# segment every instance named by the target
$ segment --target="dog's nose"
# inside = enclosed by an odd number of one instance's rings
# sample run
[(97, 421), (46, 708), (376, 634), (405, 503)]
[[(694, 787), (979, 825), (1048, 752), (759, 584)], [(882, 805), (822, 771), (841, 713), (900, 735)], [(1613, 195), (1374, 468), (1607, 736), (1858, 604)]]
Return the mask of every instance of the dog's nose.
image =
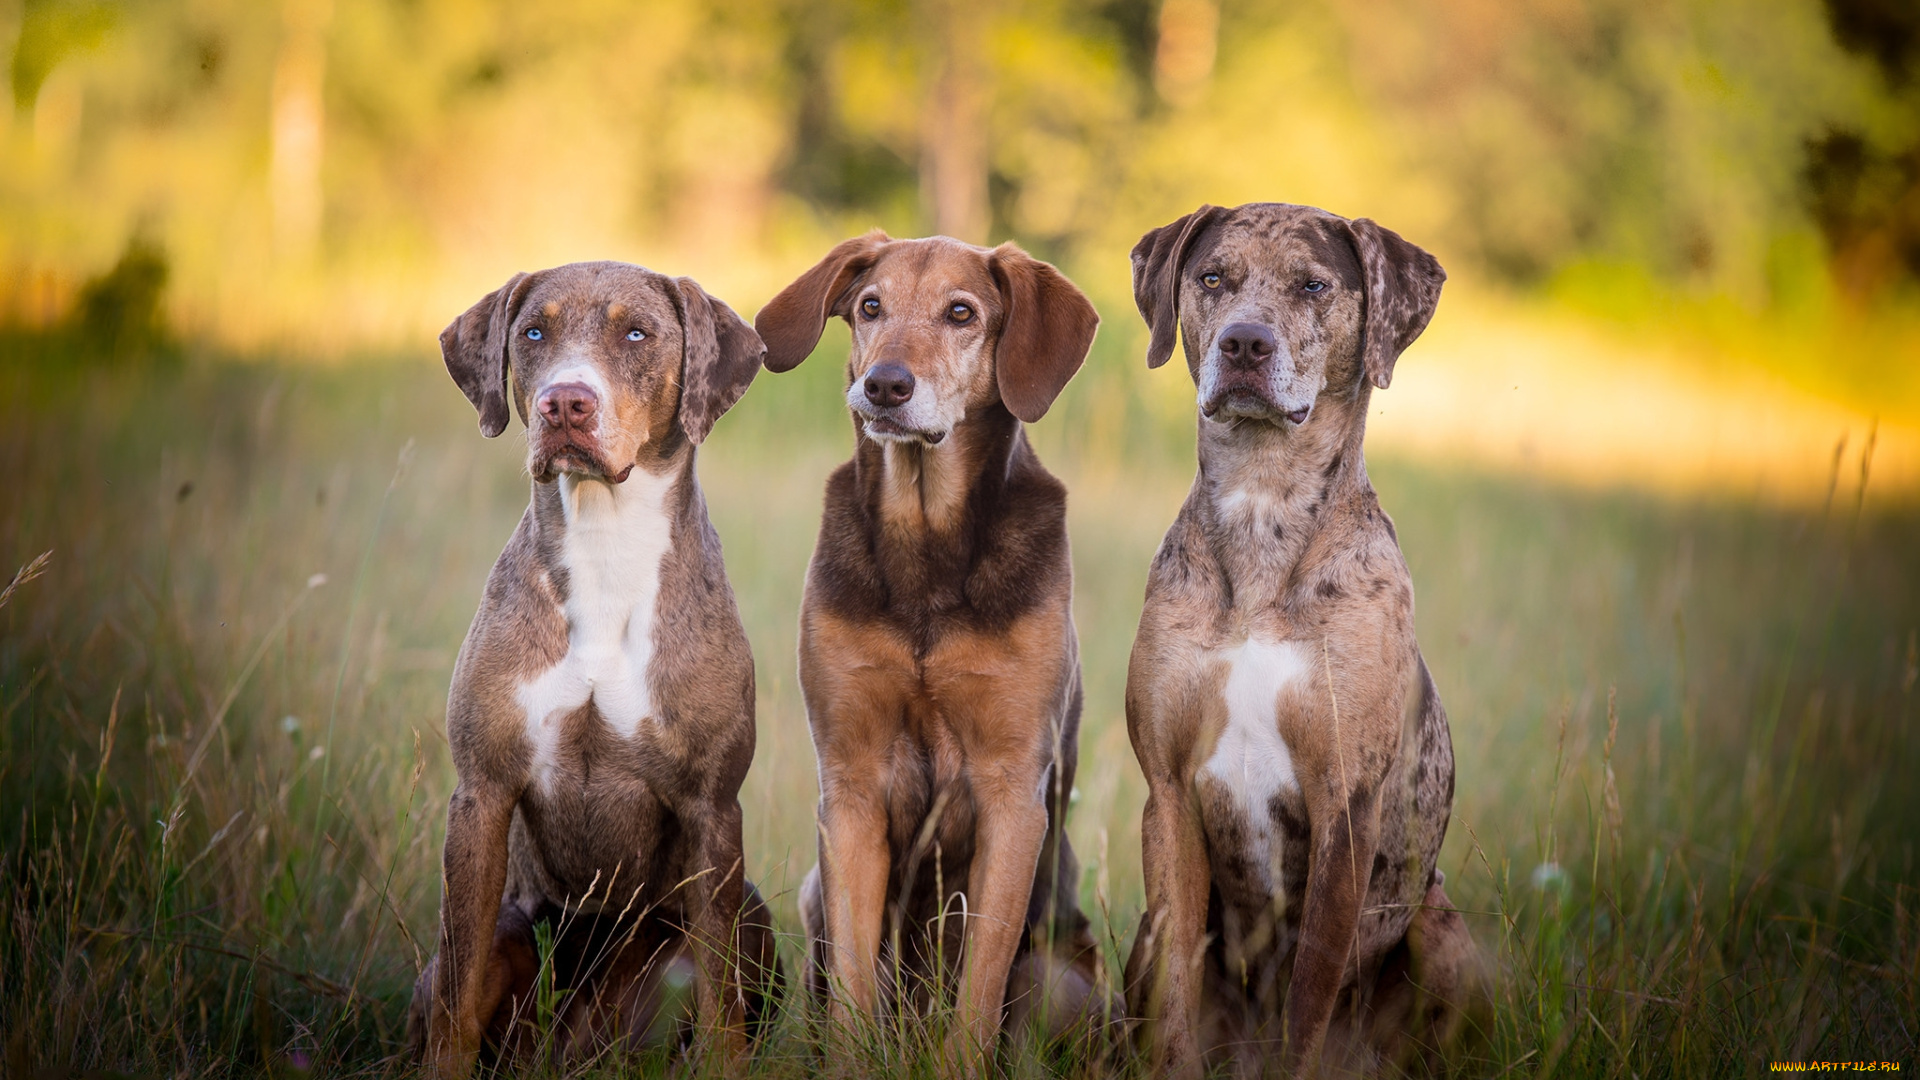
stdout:
[(1236, 366), (1247, 367), (1257, 366), (1270, 359), (1276, 350), (1276, 340), (1272, 330), (1265, 326), (1245, 322), (1231, 324), (1222, 329), (1219, 339), (1219, 348), (1223, 358)]
[(537, 408), (542, 418), (550, 425), (559, 428), (587, 428), (592, 422), (598, 410), (598, 396), (591, 387), (581, 383), (560, 383), (547, 388), (537, 399)]
[(864, 391), (867, 398), (872, 404), (882, 407), (898, 406), (910, 400), (915, 389), (915, 379), (911, 372), (901, 365), (892, 363), (882, 363), (871, 369), (864, 380)]

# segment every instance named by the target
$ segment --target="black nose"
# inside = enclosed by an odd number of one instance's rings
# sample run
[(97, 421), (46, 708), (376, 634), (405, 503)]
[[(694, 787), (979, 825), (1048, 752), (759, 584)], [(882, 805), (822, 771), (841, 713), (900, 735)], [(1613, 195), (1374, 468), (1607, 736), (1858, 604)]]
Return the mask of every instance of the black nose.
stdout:
[(581, 383), (560, 383), (549, 387), (540, 395), (536, 403), (538, 412), (547, 423), (556, 428), (578, 428), (583, 430), (590, 427), (598, 409), (597, 394), (588, 386)]
[(882, 407), (898, 406), (910, 400), (914, 392), (915, 380), (911, 372), (901, 365), (893, 363), (883, 363), (877, 365), (869, 371), (864, 380), (864, 393), (872, 404)]
[(1265, 326), (1245, 322), (1229, 324), (1220, 332), (1219, 347), (1223, 358), (1236, 366), (1251, 367), (1264, 363), (1276, 352), (1276, 339), (1272, 330)]

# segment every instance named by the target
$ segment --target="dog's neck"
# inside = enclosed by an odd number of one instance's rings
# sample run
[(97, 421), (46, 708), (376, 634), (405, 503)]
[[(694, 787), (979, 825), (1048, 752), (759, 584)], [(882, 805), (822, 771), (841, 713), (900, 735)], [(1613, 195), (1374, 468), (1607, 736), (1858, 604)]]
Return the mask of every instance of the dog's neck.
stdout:
[(1333, 510), (1354, 493), (1371, 491), (1362, 451), (1370, 387), (1364, 383), (1352, 392), (1322, 392), (1307, 423), (1298, 427), (1248, 420), (1220, 423), (1200, 417), (1198, 440), (1199, 474), (1195, 482), (1204, 529), (1236, 595), (1252, 600), (1269, 591), (1276, 600), (1294, 578), (1295, 569), (1311, 554)]
[[(638, 461), (622, 483), (564, 473), (551, 483), (534, 483), (535, 544), (540, 562), (539, 586), (565, 616), (568, 648), (558, 663), (519, 689), (519, 701), (530, 718), (570, 712), (592, 701), (603, 721), (624, 738), (634, 738), (646, 720), (657, 716), (650, 675), (663, 570), (681, 520), (701, 509), (692, 474), (693, 452), (691, 446), (676, 454)], [(553, 743), (549, 733), (535, 737), (535, 776), (545, 784)], [(542, 723), (531, 730), (547, 733)]]
[(1002, 406), (996, 405), (969, 415), (938, 444), (876, 440), (862, 433), (856, 459), (862, 482), (875, 496), (869, 504), (875, 507), (886, 533), (905, 541), (926, 537), (952, 537), (964, 519), (969, 500), (982, 480), (1006, 474), (1008, 461), (1025, 437), (1021, 425)]
[(604, 537), (610, 542), (623, 544), (634, 530), (654, 530), (678, 520), (694, 497), (694, 447), (685, 443), (672, 453), (643, 457), (621, 483), (564, 473), (551, 482), (533, 483), (534, 514), (544, 550), (553, 550), (571, 533), (577, 541), (587, 536)]

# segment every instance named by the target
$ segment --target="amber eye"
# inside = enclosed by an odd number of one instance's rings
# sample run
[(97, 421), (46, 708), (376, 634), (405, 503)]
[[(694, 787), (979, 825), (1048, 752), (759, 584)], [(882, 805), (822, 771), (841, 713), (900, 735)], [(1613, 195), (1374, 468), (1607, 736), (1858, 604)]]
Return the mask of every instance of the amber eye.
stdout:
[(870, 297), (862, 302), (861, 309), (866, 318), (870, 319), (879, 317), (881, 306), (877, 298)]
[(1217, 289), (1221, 283), (1221, 276), (1217, 273), (1209, 272), (1201, 276), (1201, 281), (1204, 287), (1210, 290)]
[(971, 307), (963, 303), (955, 303), (949, 307), (948, 317), (950, 321), (956, 324), (965, 324), (972, 320), (975, 314)]

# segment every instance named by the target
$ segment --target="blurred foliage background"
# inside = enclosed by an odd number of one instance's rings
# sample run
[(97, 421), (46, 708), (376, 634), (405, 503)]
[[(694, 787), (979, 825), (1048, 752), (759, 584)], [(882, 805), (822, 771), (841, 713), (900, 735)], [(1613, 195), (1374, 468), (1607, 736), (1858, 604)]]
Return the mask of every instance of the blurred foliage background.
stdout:
[[(459, 307), (515, 270), (591, 257), (627, 258), (701, 276), (748, 310), (828, 242), (877, 223), (900, 235), (938, 230), (979, 242), (1015, 238), (1124, 302), (1124, 251), (1142, 230), (1200, 204), (1278, 198), (1381, 219), (1436, 252), (1461, 280), (1616, 318), (1671, 317), (1673, 304), (1733, 304), (1741, 318), (1823, 324), (1912, 306), (1920, 263), (1920, 9), (1902, 0), (1391, 0), (1359, 5), (1309, 0), (1036, 0), (726, 0), (707, 4), (565, 0), (535, 5), (464, 0), (17, 0), (0, 6), (0, 43), (11, 42), (11, 119), (0, 133), (0, 316), (19, 326), (81, 321), (107, 337), (173, 334), (228, 346), (326, 353), (421, 344)], [(1125, 308), (1108, 311), (1109, 331), (1132, 332)]]

